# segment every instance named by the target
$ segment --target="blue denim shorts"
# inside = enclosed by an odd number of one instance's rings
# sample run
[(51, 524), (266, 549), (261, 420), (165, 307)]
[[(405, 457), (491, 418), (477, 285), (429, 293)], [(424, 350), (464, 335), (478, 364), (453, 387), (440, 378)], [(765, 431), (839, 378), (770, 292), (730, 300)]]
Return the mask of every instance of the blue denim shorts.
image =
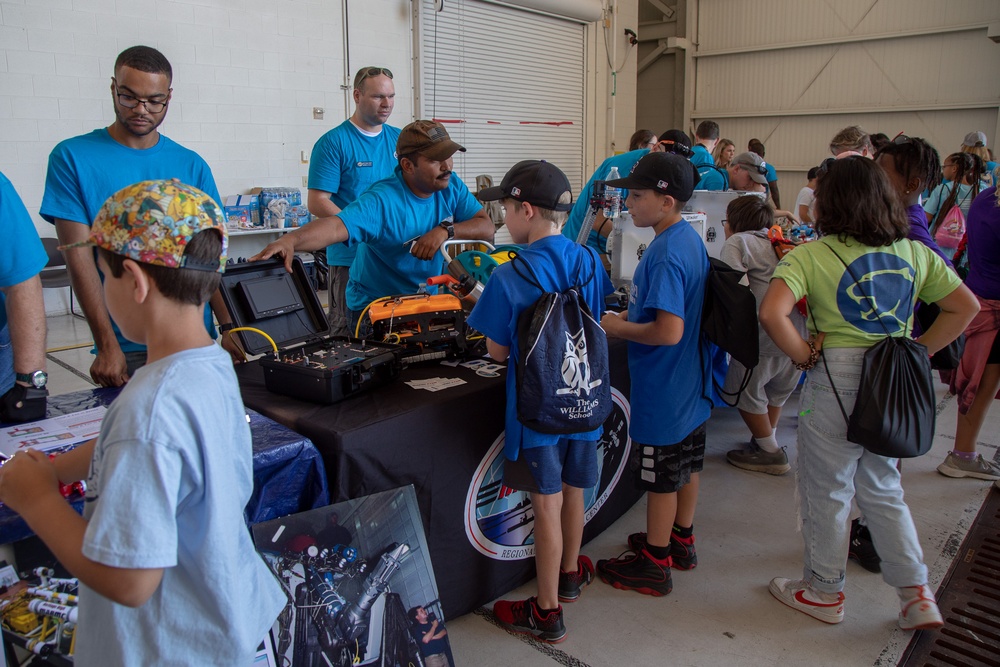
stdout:
[(586, 489), (595, 486), (598, 480), (597, 451), (597, 441), (572, 440), (563, 438), (555, 445), (522, 449), (516, 461), (506, 460), (504, 465), (503, 480), (505, 485), (516, 490), (547, 495), (561, 492), (563, 483), (569, 486)]

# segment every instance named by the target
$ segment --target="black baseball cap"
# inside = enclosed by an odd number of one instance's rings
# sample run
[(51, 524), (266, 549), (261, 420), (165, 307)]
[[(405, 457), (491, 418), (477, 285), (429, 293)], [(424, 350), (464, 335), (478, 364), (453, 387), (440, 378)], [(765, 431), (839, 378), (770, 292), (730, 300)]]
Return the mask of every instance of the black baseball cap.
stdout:
[(482, 190), (476, 196), (482, 201), (494, 201), (509, 197), (517, 201), (526, 202), (545, 209), (556, 211), (568, 211), (572, 209), (572, 203), (559, 203), (558, 201), (564, 193), (571, 190), (571, 186), (565, 174), (556, 166), (543, 160), (525, 160), (514, 165), (505, 175), (500, 185)]
[(624, 178), (606, 181), (607, 186), (625, 188), (630, 190), (637, 189), (653, 190), (662, 194), (669, 195), (682, 202), (690, 201), (697, 178), (697, 169), (685, 158), (672, 153), (649, 153), (641, 158), (634, 167), (630, 175)]

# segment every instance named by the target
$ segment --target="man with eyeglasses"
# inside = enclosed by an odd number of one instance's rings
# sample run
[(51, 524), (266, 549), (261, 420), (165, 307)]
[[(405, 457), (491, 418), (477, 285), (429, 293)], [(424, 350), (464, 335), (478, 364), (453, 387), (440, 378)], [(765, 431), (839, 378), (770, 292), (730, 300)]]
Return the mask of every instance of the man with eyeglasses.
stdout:
[[(396, 162), (396, 145), (401, 129), (386, 124), (393, 110), (395, 94), (392, 71), (381, 67), (362, 67), (354, 78), (353, 95), (356, 107), (351, 117), (324, 134), (313, 147), (308, 178), (308, 206), (310, 213), (319, 218), (335, 216), (375, 182), (392, 175)], [(350, 268), (358, 249), (343, 243), (337, 243), (325, 248), (329, 270), (329, 299), (328, 318), (332, 335), (341, 336), (350, 335), (346, 291)]]
[[(160, 134), (157, 129), (164, 119), (171, 99), (172, 68), (162, 53), (148, 46), (134, 46), (123, 51), (116, 60), (110, 89), (116, 118), (112, 125), (61, 142), (51, 151), (40, 215), (55, 226), (60, 242), (65, 245), (87, 240), (93, 220), (107, 198), (126, 186), (145, 180), (176, 178), (203, 191), (218, 202), (220, 197), (210, 168), (200, 156)], [(100, 275), (92, 248), (76, 248), (64, 251), (72, 284), (94, 337), (96, 357), (90, 368), (92, 379), (101, 386), (121, 386), (146, 360), (146, 347), (125, 339), (108, 314), (103, 298)], [(230, 323), (230, 317), (217, 293), (211, 301), (220, 323)], [(217, 337), (210, 308), (206, 307), (205, 324), (212, 337)]]

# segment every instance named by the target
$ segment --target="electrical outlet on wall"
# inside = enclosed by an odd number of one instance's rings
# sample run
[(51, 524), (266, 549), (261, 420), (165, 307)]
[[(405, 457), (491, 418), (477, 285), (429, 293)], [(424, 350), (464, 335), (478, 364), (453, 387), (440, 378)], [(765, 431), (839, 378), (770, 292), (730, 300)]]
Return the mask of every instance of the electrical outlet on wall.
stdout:
[(308, 176), (303, 175), (302, 178), (302, 187), (308, 188)]

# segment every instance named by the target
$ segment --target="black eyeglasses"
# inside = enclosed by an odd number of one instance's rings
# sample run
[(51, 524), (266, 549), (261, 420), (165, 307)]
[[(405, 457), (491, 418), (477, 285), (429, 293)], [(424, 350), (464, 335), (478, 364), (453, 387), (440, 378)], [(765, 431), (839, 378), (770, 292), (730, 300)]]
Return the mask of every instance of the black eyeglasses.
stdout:
[(121, 93), (116, 80), (114, 84), (117, 99), (122, 106), (129, 109), (133, 109), (142, 104), (149, 113), (156, 114), (161, 112), (168, 106), (168, 100), (154, 100), (138, 98), (129, 94)]
[(376, 67), (370, 67), (361, 70), (357, 73), (354, 84), (354, 88), (358, 89), (365, 79), (382, 75), (384, 75), (390, 79), (393, 79), (393, 74), (388, 68)]

